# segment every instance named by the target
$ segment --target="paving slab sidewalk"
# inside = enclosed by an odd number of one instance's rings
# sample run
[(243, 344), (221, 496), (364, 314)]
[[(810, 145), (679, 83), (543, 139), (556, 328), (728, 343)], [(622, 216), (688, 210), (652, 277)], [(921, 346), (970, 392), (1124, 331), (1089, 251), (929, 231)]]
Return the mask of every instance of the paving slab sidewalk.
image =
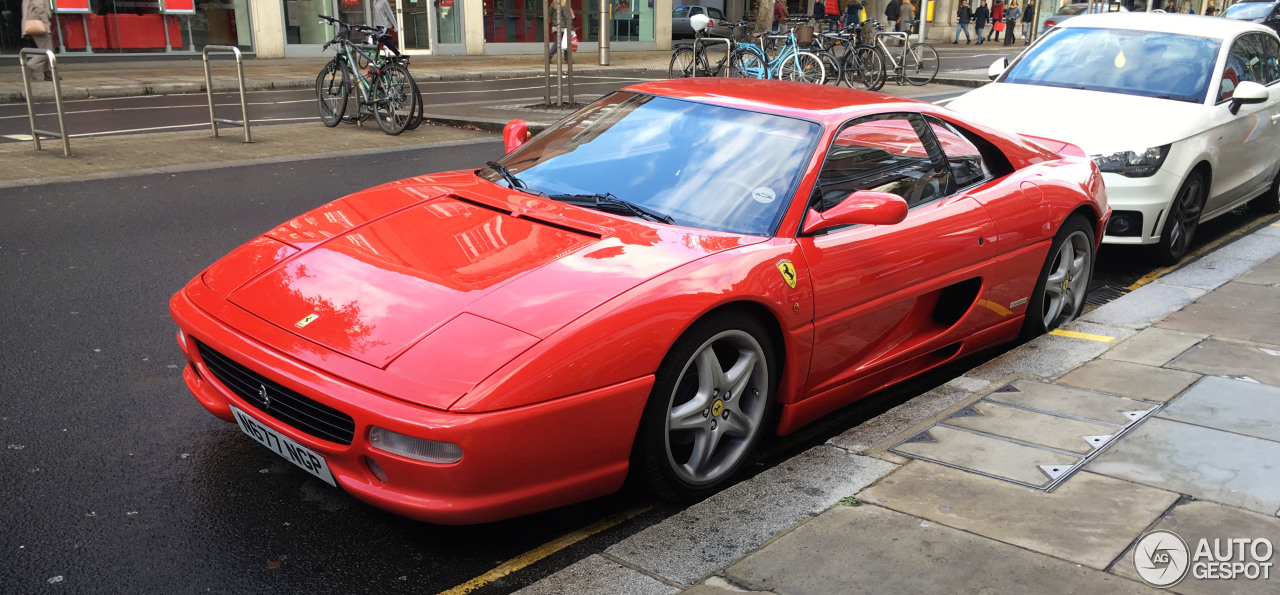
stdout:
[[(1280, 575), (1222, 578), (1225, 548), (1212, 558), (1196, 557), (1197, 549), (1257, 544), (1258, 560), (1251, 551), (1231, 550), (1242, 570), (1280, 562), (1263, 540), (1280, 545), (1280, 372), (1280, 233), (1280, 222), (1258, 229), (1151, 284), (1156, 290), (1131, 292), (1072, 326), (1093, 340), (1046, 335), (1022, 346), (827, 442), (821, 456), (784, 473), (763, 473), (520, 592), (525, 593), (677, 593), (716, 595), (739, 592), (818, 595), (852, 593), (1155, 593), (1143, 577), (1186, 573), (1170, 590), (1179, 593), (1280, 593)], [(914, 459), (892, 449), (921, 432), (970, 434), (961, 443), (1004, 440), (1051, 454), (1079, 452), (1037, 445), (1058, 438), (1030, 436), (1002, 423), (1039, 411), (1036, 401), (1024, 401), (1018, 413), (998, 409), (1018, 400), (1006, 391), (1043, 385), (1043, 395), (1093, 394), (1088, 401), (1058, 406), (1064, 428), (1110, 426), (1112, 434), (1075, 473), (1046, 492), (954, 466)], [(1176, 533), (1189, 549), (1157, 569), (1144, 536), (1155, 529)], [(1131, 423), (1097, 408), (1108, 398), (1146, 404), (1152, 410)], [(803, 505), (770, 500), (780, 481), (787, 486), (826, 485)], [(782, 519), (741, 513), (740, 506), (769, 511), (771, 505), (782, 505)], [(1157, 292), (1177, 297), (1152, 306), (1143, 300)], [(994, 426), (971, 425), (976, 416), (993, 415)], [(840, 464), (858, 470), (841, 481)]]

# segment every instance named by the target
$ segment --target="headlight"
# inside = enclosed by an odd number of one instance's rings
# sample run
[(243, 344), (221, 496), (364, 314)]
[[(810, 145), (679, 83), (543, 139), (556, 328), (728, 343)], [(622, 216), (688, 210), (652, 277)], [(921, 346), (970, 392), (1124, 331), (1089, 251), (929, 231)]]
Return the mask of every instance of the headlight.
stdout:
[(1108, 155), (1096, 155), (1091, 158), (1102, 172), (1117, 173), (1127, 177), (1149, 177), (1158, 171), (1166, 157), (1171, 147), (1170, 143), (1162, 146), (1150, 148), (1140, 151), (1127, 151), (1119, 152)]

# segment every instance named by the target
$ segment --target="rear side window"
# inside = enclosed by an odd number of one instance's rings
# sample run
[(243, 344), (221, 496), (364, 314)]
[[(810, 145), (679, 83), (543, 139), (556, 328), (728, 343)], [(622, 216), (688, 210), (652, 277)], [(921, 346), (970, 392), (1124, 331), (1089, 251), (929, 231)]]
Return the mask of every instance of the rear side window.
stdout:
[(946, 158), (952, 183), (951, 191), (957, 191), (980, 183), (992, 177), (980, 150), (962, 134), (949, 124), (931, 117), (926, 118)]

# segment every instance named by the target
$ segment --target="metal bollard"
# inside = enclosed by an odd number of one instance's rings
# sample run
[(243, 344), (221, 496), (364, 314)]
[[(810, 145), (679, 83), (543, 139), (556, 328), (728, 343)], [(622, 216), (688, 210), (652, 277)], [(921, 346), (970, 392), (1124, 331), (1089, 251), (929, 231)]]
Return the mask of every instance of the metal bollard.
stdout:
[(694, 59), (691, 76), (696, 78), (698, 68), (697, 59), (700, 45), (708, 43), (721, 43), (725, 44), (726, 57), (724, 63), (723, 77), (729, 77), (729, 58), (732, 52), (732, 43), (730, 39), (722, 38), (708, 38), (699, 36), (694, 39)]
[[(61, 78), (58, 74), (56, 58), (53, 51), (34, 48), (22, 48), (18, 55), (23, 74), (24, 92), (26, 99), (31, 132), (36, 151), (41, 150), (40, 135), (44, 135), (62, 140), (64, 157), (71, 157), (68, 137), (66, 131), (64, 111), (61, 90)], [(26, 73), (26, 55), (44, 53), (48, 59), (54, 85), (54, 96), (60, 132), (43, 131), (36, 128), (35, 117), (35, 111), (30, 80)]]
[[(241, 51), (237, 47), (220, 45), (208, 45), (203, 48), (203, 64), (211, 125), (214, 137), (219, 137), (218, 123), (236, 126), (241, 126), (244, 130), (244, 143), (252, 143), (250, 128), (250, 122), (247, 111), (247, 104)], [(235, 56), (239, 85), (239, 94), (242, 111), (242, 120), (216, 119), (214, 112), (214, 105), (209, 57), (210, 51), (231, 52)]]

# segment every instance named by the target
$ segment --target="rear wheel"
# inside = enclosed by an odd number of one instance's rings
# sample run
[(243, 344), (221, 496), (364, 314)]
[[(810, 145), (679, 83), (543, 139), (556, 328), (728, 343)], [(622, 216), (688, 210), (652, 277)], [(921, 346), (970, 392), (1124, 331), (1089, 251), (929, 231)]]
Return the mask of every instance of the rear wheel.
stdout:
[(375, 114), (380, 128), (389, 135), (398, 135), (408, 128), (415, 113), (413, 82), (408, 70), (399, 64), (391, 64), (383, 68), (374, 85)]
[(859, 85), (868, 90), (875, 91), (883, 87), (885, 80), (885, 74), (884, 63), (880, 54), (869, 46), (860, 46), (845, 54), (841, 68), (842, 75), (849, 86), (854, 89)]
[(1050, 249), (1049, 256), (1042, 268), (1026, 312), (1022, 333), (1023, 339), (1029, 339), (1053, 330), (1077, 317), (1082, 311), (1092, 275), (1095, 252), (1095, 238), (1093, 228), (1084, 216), (1074, 215), (1067, 219), (1056, 235)]
[[(687, 78), (693, 76), (693, 70), (696, 56), (694, 50), (689, 47), (679, 47), (673, 52), (668, 71), (668, 78)], [(703, 64), (701, 69), (705, 71), (705, 64)]]
[(1250, 201), (1250, 206), (1259, 212), (1268, 213), (1275, 213), (1280, 212), (1280, 172), (1278, 172), (1271, 185), (1268, 191)]
[(1207, 191), (1203, 175), (1197, 171), (1193, 171), (1187, 178), (1179, 189), (1171, 205), (1162, 230), (1159, 242), (1155, 247), (1155, 258), (1160, 264), (1171, 265), (1180, 261), (1189, 249), (1200, 219), (1205, 203)]
[(655, 493), (667, 499), (694, 499), (703, 497), (722, 487), (745, 464), (766, 431), (777, 380), (774, 349), (765, 328), (754, 319), (737, 313), (719, 312), (694, 324), (673, 346), (657, 371), (655, 382), (641, 422), (633, 457), (633, 468)]
[(937, 75), (940, 67), (940, 60), (937, 52), (932, 46), (921, 43), (912, 46), (905, 57), (904, 72), (907, 79), (912, 85), (921, 86), (932, 82)]
[(765, 77), (765, 63), (757, 52), (746, 49), (740, 48), (734, 50), (731, 55), (729, 61), (729, 76), (741, 78), (754, 78), (759, 79)]
[(343, 70), (336, 58), (325, 65), (317, 77), (315, 85), (321, 122), (328, 127), (334, 127), (340, 123), (345, 112), (347, 100), (346, 83)]
[(816, 84), (822, 84), (825, 79), (825, 71), (821, 59), (813, 53), (807, 52), (797, 52), (793, 57), (785, 58), (779, 70), (779, 79), (798, 82), (806, 82)]
[(831, 53), (825, 51), (817, 54), (822, 61), (825, 72), (825, 79), (824, 84), (838, 86), (842, 81), (841, 68), (840, 61), (835, 58)]

